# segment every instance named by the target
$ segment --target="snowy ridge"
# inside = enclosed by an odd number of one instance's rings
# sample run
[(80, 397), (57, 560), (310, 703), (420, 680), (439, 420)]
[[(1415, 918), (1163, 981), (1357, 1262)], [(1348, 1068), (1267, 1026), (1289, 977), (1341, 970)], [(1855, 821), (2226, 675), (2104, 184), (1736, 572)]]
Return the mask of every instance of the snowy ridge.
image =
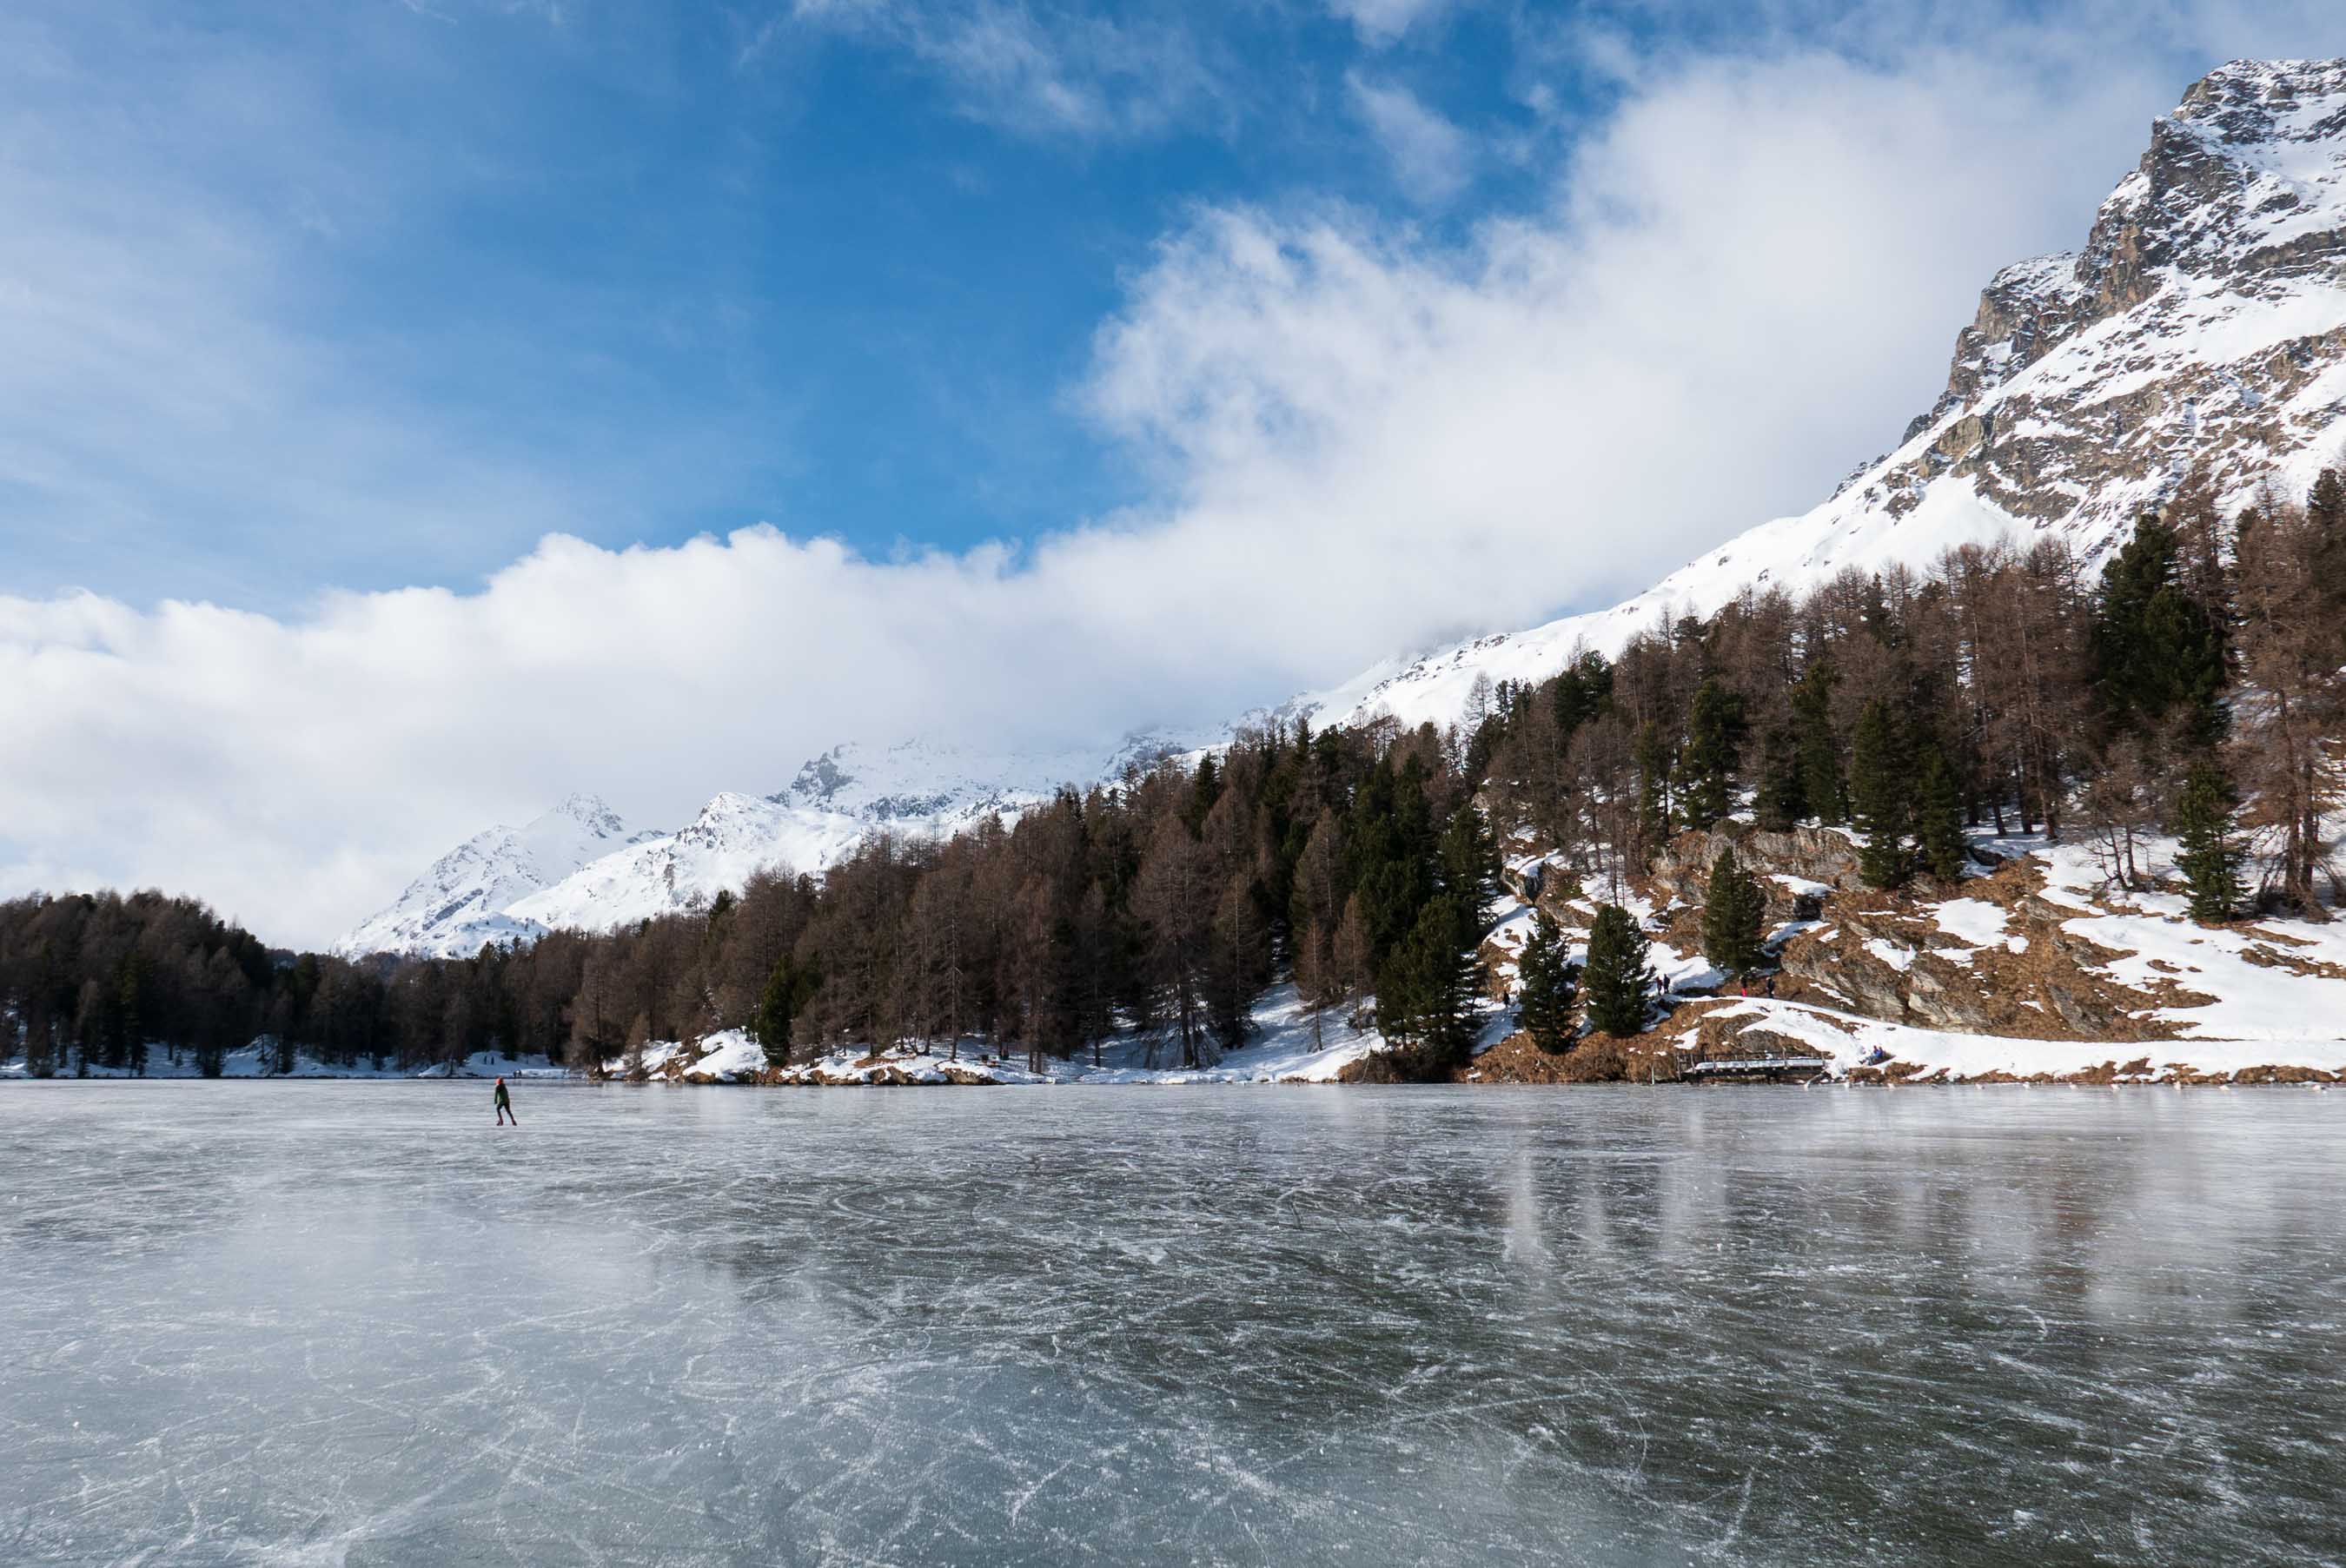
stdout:
[[(1385, 714), (1410, 725), (1456, 721), (1477, 678), (1535, 682), (1556, 673), (1582, 647), (1612, 656), (1635, 634), (1683, 615), (1708, 616), (1746, 590), (1806, 592), (1846, 571), (1923, 568), (1957, 545), (2061, 538), (2092, 567), (2120, 543), (2138, 514), (2168, 503), (2197, 465), (2228, 510), (2270, 476), (2300, 492), (2320, 468), (2346, 459), (2346, 59), (2313, 62), (2234, 62), (2192, 86), (2175, 112), (2154, 122), (2148, 151), (2101, 207), (2082, 249), (2007, 266), (1984, 290), (1975, 319), (1958, 334), (1945, 392), (1887, 454), (1861, 468), (1818, 508), (1754, 527), (1619, 606), (1380, 664), (1334, 689), (1303, 695), (1239, 720), (1358, 724)], [(487, 833), (444, 857), (393, 905), (338, 943), (337, 952), (471, 952), (484, 940), (530, 940), (556, 925), (593, 929), (701, 905), (764, 868), (821, 872), (872, 832), (944, 836), (1033, 807), (1062, 785), (1114, 782), (1127, 766), (1228, 742), (1230, 730), (1209, 736), (1134, 735), (1108, 753), (979, 754), (915, 741), (883, 749), (842, 745), (811, 760), (774, 796), (719, 795), (680, 832), (539, 856)]]
[(533, 932), (568, 928), (603, 930), (678, 911), (704, 907), (721, 891), (739, 891), (755, 872), (771, 869), (817, 871), (844, 856), (863, 835), (867, 827), (854, 816), (785, 804), (782, 800), (724, 792), (714, 797), (685, 829), (592, 861), (555, 885), (529, 894), (508, 907), (507, 917)]
[(1804, 592), (1843, 572), (1923, 567), (1953, 545), (2060, 537), (2094, 566), (2122, 541), (2137, 515), (2169, 501), (2194, 464), (2202, 464), (2228, 511), (2269, 475), (2300, 494), (2320, 469), (2346, 457), (2346, 60), (2232, 63), (2192, 86), (2175, 112), (2154, 123), (2150, 149), (2101, 207), (2083, 250), (2019, 262), (1991, 280), (1974, 322), (1959, 334), (1946, 391), (1890, 453), (1858, 471), (1818, 508), (1753, 528), (1619, 606), (1382, 664), (1334, 689), (1298, 697), (1278, 710), (1337, 726), (1388, 714), (1406, 724), (1455, 721), (1477, 677), (1534, 682), (1556, 673), (1582, 647), (1609, 656), (1659, 620), (1711, 614), (1747, 589)]
[(553, 809), (518, 828), (497, 826), (476, 835), (438, 860), (405, 889), (396, 902), (362, 922), (334, 945), (332, 952), (346, 958), (381, 952), (435, 956), (469, 956), (487, 942), (534, 939), (546, 929), (509, 913), (512, 904), (569, 876), (583, 866), (650, 836), (632, 830), (597, 797), (576, 793)]
[(1114, 782), (1127, 767), (1195, 749), (1209, 739), (1149, 732), (1129, 735), (1110, 752), (974, 753), (915, 740), (882, 749), (844, 743), (808, 761), (786, 789), (770, 796), (719, 792), (683, 829), (669, 834), (629, 833), (598, 799), (577, 796), (522, 830), (492, 829), (443, 857), (389, 909), (363, 922), (335, 945), (335, 952), (468, 956), (488, 942), (530, 942), (554, 929), (607, 930), (650, 917), (707, 907), (720, 891), (738, 891), (760, 871), (821, 873), (876, 832), (912, 838), (954, 836), (995, 815), (1010, 821), (1064, 786)]

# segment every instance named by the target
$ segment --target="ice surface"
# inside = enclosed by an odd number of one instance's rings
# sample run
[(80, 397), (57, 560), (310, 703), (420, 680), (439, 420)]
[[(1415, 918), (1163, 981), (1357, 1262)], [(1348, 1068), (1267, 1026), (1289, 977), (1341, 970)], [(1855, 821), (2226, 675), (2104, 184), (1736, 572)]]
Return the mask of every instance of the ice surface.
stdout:
[(2346, 1095), (2300, 1093), (1379, 1090), (870, 1094), (522, 1086), (519, 1130), (495, 1130), (484, 1085), (435, 1084), (9, 1084), (0, 1158), (0, 1557), (12, 1563), (1791, 1563), (2321, 1562), (2346, 1535), (2338, 1266)]

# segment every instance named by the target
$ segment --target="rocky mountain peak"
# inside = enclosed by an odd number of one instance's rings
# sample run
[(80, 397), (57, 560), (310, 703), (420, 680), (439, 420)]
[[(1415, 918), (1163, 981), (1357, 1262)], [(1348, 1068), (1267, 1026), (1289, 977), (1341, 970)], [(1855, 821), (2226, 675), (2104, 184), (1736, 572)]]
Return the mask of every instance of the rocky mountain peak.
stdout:
[(2218, 289), (2250, 296), (2274, 297), (2295, 284), (2335, 278), (2346, 249), (2346, 59), (2295, 62), (2236, 61), (2210, 73), (2188, 89), (2175, 112), (2154, 120), (2148, 148), (2099, 209), (2083, 250), (2033, 259), (2004, 269), (1984, 289), (1975, 320), (1959, 334), (1944, 394), (1907, 427), (1906, 441), (2003, 386), (2082, 331), (2152, 302), (2168, 289)]
[(582, 791), (569, 794), (546, 815), (549, 819), (565, 819), (598, 836), (625, 838), (627, 832), (625, 822), (598, 795)]
[(2149, 146), (2135, 170), (2103, 205), (2076, 267), (2085, 325), (2145, 303), (2165, 287), (2168, 270), (2268, 290), (2288, 279), (2325, 271), (2346, 247), (2346, 59), (2311, 62), (2232, 62), (2189, 87), (2175, 112), (2154, 122)]
[(846, 765), (850, 748), (842, 743), (808, 760), (780, 795), (798, 803), (811, 806), (829, 804), (842, 789), (854, 780)]
[(1987, 282), (1974, 320), (1958, 333), (1945, 389), (1887, 453), (1861, 467), (1810, 512), (1760, 524), (1621, 605), (1380, 665), (1338, 689), (1296, 697), (1287, 707), (1325, 723), (1356, 722), (1382, 711), (1407, 723), (1454, 721), (1477, 678), (1535, 681), (1555, 673), (1582, 647), (1608, 654), (1658, 616), (1710, 614), (1747, 587), (1803, 592), (1841, 573), (1926, 566), (1950, 546), (2045, 537), (2065, 543), (2090, 569), (2116, 549), (2141, 514), (2163, 509), (2193, 486), (2227, 512), (2246, 504), (2263, 482), (2301, 494), (2321, 467), (2346, 466), (2346, 60), (2230, 63), (2200, 79), (2153, 127), (2147, 150), (2096, 211), (2081, 249), (2009, 265)]
[(2343, 390), (2330, 386), (2346, 350), (2346, 60), (2230, 63), (2192, 85), (2174, 111), (2155, 120), (2146, 152), (2099, 208), (2082, 250), (2032, 260), (2001, 270), (1983, 292), (1974, 321), (1959, 333), (1944, 393), (1907, 428), (1901, 449), (1844, 484), (1895, 519), (1914, 509), (1935, 484), (1962, 482), (2017, 524), (2067, 523), (2091, 555), (2108, 527), (2171, 497), (2191, 467), (2204, 468), (2219, 494), (2249, 482), (2328, 430)]

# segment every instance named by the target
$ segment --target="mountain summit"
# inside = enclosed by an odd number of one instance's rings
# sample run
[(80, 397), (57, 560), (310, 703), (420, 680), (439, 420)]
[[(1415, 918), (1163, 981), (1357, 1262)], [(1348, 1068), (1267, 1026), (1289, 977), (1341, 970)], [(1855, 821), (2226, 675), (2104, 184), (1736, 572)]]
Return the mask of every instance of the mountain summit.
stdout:
[(2148, 150), (2101, 206), (2082, 249), (2008, 266), (1987, 283), (1974, 321), (1959, 332), (1944, 392), (1908, 425), (1897, 448), (1859, 469), (1820, 507), (1752, 528), (1623, 605), (1374, 667), (1341, 687), (1295, 698), (1282, 709), (1339, 725), (1386, 712), (1406, 723), (1455, 720), (1476, 678), (1536, 680), (1555, 673), (1581, 645), (1608, 655), (1658, 617), (1710, 614), (1748, 587), (1800, 592), (1845, 571), (1923, 566), (1955, 545), (2049, 535), (2064, 538), (2090, 565), (2120, 544), (2138, 514), (2163, 506), (2187, 482), (2210, 484), (2229, 511), (2268, 478), (2299, 490), (2346, 444), (2346, 71), (2342, 60), (2229, 63), (2191, 86), (2174, 112), (2153, 122)]
[(437, 957), (469, 956), (488, 942), (532, 941), (552, 928), (597, 930), (707, 905), (722, 891), (738, 891), (760, 871), (821, 872), (876, 832), (908, 838), (953, 836), (995, 814), (1012, 820), (1064, 784), (1114, 779), (1128, 765), (1208, 744), (1211, 736), (1180, 739), (1142, 731), (1127, 737), (1112, 751), (991, 755), (913, 740), (882, 749), (843, 743), (808, 761), (785, 789), (768, 797), (720, 791), (685, 827), (672, 833), (631, 832), (597, 798), (576, 795), (523, 829), (491, 829), (442, 857), (389, 908), (353, 929), (333, 950), (346, 956), (379, 952)]
[[(1308, 716), (1325, 727), (1387, 714), (1408, 724), (1456, 721), (1478, 679), (1545, 679), (1584, 647), (1609, 655), (1658, 618), (1710, 614), (1748, 588), (1804, 591), (1844, 572), (1923, 567), (1950, 547), (2012, 536), (2063, 538), (2090, 565), (2116, 548), (2138, 514), (2165, 505), (2187, 484), (2208, 485), (2228, 510), (2269, 479), (2297, 490), (2346, 450), (2346, 60), (2231, 63), (2201, 78), (2152, 129), (2147, 151), (2099, 209), (2081, 249), (2009, 266), (1988, 282), (1974, 321), (1958, 333), (1944, 392), (1908, 425), (1895, 450), (1862, 466), (1818, 508), (1752, 528), (1623, 605), (1380, 665), (1338, 689), (1297, 697), (1256, 718)], [(914, 741), (880, 751), (848, 745), (811, 759), (776, 796), (719, 795), (679, 833), (632, 836), (597, 801), (576, 798), (522, 830), (493, 830), (444, 856), (391, 908), (352, 932), (338, 952), (472, 952), (485, 940), (531, 937), (554, 925), (595, 928), (701, 903), (764, 866), (819, 872), (874, 830), (946, 835), (1044, 799), (1059, 784), (1114, 779), (1128, 762), (1203, 743), (1141, 734), (1109, 753), (980, 756)]]
[(469, 955), (490, 941), (533, 940), (547, 928), (507, 914), (509, 906), (570, 876), (582, 867), (650, 836), (634, 831), (597, 796), (578, 792), (520, 827), (493, 827), (454, 849), (415, 879), (394, 903), (360, 924), (335, 944), (332, 952), (347, 957), (385, 952), (438, 956)]

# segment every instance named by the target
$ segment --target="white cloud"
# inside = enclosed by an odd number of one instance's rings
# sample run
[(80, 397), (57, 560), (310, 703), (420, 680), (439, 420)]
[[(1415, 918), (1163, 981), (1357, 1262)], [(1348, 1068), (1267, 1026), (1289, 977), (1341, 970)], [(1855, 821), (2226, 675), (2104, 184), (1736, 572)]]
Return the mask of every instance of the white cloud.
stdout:
[(1413, 26), (1447, 8), (1450, 0), (1329, 0), (1328, 10), (1341, 19), (1351, 22), (1363, 40), (1376, 46), (1392, 41)]
[[(838, 739), (924, 733), (1009, 745), (1112, 736), (1130, 722), (1204, 718), (1343, 677), (1394, 648), (1624, 595), (1741, 526), (1811, 503), (1930, 400), (1978, 286), (2001, 263), (2080, 239), (2092, 208), (2184, 85), (2175, 71), (2080, 45), (2077, 68), (2014, 68), (2014, 54), (1941, 48), (1869, 69), (1826, 53), (1783, 53), (1757, 63), (1685, 62), (1627, 84), (1618, 108), (1558, 169), (1552, 200), (1447, 247), (1339, 209), (1207, 209), (1170, 237), (1100, 334), (1085, 406), (1163, 464), (1160, 500), (1031, 546), (879, 561), (760, 527), (672, 549), (604, 550), (556, 535), (474, 591), (332, 596), (289, 617), (173, 603), (148, 612), (91, 596), (0, 600), (0, 889), (141, 882), (207, 895), (274, 940), (320, 942), (381, 901), (455, 838), (587, 787), (650, 824), (679, 822), (715, 789), (777, 789), (806, 755)], [(2017, 36), (2004, 48), (2060, 58), (2043, 36)]]
[(1223, 72), (1211, 68), (1180, 6), (1114, 17), (1071, 7), (974, 0), (918, 5), (903, 0), (798, 0), (755, 29), (738, 58), (751, 67), (805, 29), (866, 38), (903, 49), (942, 80), (957, 111), (969, 119), (1029, 137), (1089, 140), (1148, 137), (1218, 114), (1226, 88)]
[(1413, 201), (1427, 205), (1443, 204), (1459, 194), (1470, 180), (1476, 148), (1457, 126), (1423, 104), (1405, 87), (1395, 84), (1372, 84), (1355, 73), (1347, 75), (1347, 87), (1354, 106), (1391, 162), (1396, 182)]

